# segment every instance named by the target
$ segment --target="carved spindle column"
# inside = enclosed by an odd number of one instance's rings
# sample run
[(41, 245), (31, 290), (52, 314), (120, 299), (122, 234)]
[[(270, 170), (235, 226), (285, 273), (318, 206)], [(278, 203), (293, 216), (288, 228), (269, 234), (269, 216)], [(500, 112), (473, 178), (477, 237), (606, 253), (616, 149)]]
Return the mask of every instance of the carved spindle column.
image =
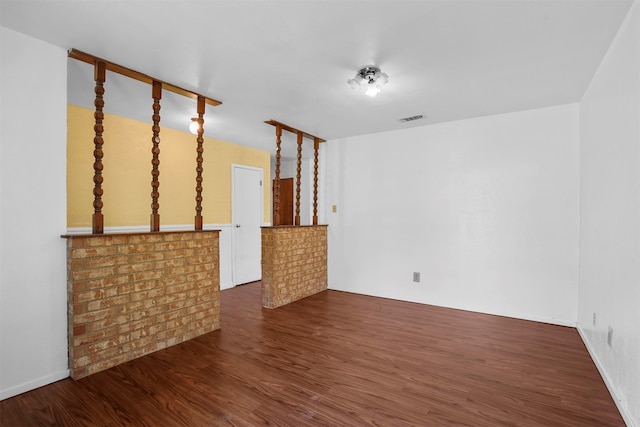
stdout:
[(313, 186), (314, 190), (313, 201), (313, 225), (318, 225), (318, 219), (317, 210), (318, 202), (317, 204), (318, 198), (318, 154), (320, 139), (316, 137), (314, 139), (314, 182)]
[(274, 210), (273, 226), (280, 226), (280, 177), (281, 155), (281, 145), (282, 127), (279, 123), (276, 127), (276, 153), (275, 157), (276, 161), (275, 170), (274, 189), (273, 212)]
[(202, 185), (203, 177), (202, 179), (203, 165), (202, 167), (203, 159), (203, 138), (204, 128), (203, 130), (204, 121), (203, 117), (205, 110), (205, 98), (199, 95), (197, 103), (198, 122), (199, 124), (197, 134), (197, 155), (196, 160), (197, 164), (196, 171), (196, 199), (195, 230), (203, 230), (202, 203), (202, 192), (203, 188)]
[(103, 192), (102, 186), (103, 180), (102, 172), (103, 168), (102, 158), (103, 158), (103, 122), (104, 116), (103, 111), (104, 103), (103, 96), (105, 91), (104, 86), (106, 79), (106, 63), (99, 61), (94, 64), (95, 96), (94, 104), (95, 108), (94, 117), (95, 121), (94, 128), (95, 135), (94, 140), (94, 179), (93, 177), (94, 187), (93, 191), (94, 197), (93, 203), (94, 211), (92, 218), (92, 234), (103, 234), (104, 230), (104, 220), (102, 212), (103, 204), (102, 198)]
[(158, 81), (153, 81), (152, 87), (153, 109), (153, 113), (152, 117), (153, 123), (152, 130), (153, 134), (152, 139), (152, 173), (151, 171), (152, 179), (151, 183), (152, 189), (151, 195), (152, 201), (151, 207), (152, 211), (150, 221), (150, 231), (155, 232), (159, 231), (160, 227), (159, 204), (159, 166), (160, 162), (159, 158), (160, 150), (159, 146), (160, 142), (160, 105), (160, 101), (162, 94), (162, 83)]
[(297, 136), (297, 169), (296, 182), (296, 214), (294, 219), (296, 227), (300, 225), (300, 208), (301, 186), (301, 163), (302, 155), (303, 133), (298, 131)]

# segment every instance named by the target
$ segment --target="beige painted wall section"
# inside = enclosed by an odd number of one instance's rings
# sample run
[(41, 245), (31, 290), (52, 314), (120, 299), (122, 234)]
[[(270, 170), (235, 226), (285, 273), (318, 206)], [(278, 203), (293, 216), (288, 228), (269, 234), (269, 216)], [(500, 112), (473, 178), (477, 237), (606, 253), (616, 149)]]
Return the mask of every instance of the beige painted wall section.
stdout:
[[(145, 123), (105, 113), (104, 125), (103, 190), (105, 226), (125, 226), (148, 225), (151, 211), (151, 123)], [(216, 224), (229, 224), (232, 219), (232, 198), (231, 164), (239, 164), (263, 168), (264, 205), (263, 222), (270, 223), (270, 153), (260, 150), (205, 137), (204, 145), (203, 198), (203, 223)], [(159, 193), (161, 225), (193, 223), (195, 214), (196, 137), (188, 133), (161, 127)], [(90, 227), (93, 210), (93, 110), (68, 105), (67, 168), (67, 227)]]

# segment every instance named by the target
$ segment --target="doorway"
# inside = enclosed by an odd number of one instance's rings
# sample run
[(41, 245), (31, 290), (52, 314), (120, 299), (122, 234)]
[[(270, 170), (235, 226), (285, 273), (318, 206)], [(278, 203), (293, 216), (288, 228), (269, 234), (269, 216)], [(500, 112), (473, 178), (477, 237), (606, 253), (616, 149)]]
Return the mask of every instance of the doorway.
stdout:
[(234, 257), (233, 262), (233, 285), (243, 284), (261, 280), (261, 228), (263, 221), (263, 169), (259, 168), (241, 165), (232, 165), (232, 240)]
[[(279, 207), (280, 221), (279, 225), (294, 225), (294, 206), (293, 202), (294, 198), (294, 178), (280, 178)], [(272, 194), (275, 194), (275, 178), (272, 184)], [(275, 216), (275, 210), (272, 214), (273, 219)]]

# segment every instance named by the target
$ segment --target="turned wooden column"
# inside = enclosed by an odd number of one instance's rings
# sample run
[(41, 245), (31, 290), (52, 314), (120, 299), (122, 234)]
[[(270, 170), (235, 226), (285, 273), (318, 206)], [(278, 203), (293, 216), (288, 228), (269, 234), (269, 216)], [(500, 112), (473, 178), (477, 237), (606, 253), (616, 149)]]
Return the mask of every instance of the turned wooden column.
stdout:
[(300, 226), (300, 208), (301, 186), (301, 165), (302, 155), (303, 133), (298, 131), (297, 136), (297, 155), (296, 194), (296, 213), (294, 219), (294, 223), (296, 226)]
[(204, 121), (203, 117), (205, 110), (205, 98), (199, 95), (197, 103), (198, 125), (197, 138), (197, 155), (196, 160), (197, 164), (196, 171), (196, 199), (195, 230), (203, 230), (202, 203), (202, 192), (203, 188), (202, 185), (203, 177), (202, 179), (203, 165), (203, 139), (204, 127), (203, 129)]
[(283, 130), (297, 134), (297, 169), (296, 192), (296, 206), (294, 220), (295, 225), (300, 226), (301, 171), (302, 149), (302, 145), (304, 137), (314, 140), (314, 207), (313, 224), (317, 225), (318, 220), (317, 213), (317, 186), (318, 164), (318, 152), (319, 144), (325, 141), (325, 140), (272, 119), (264, 122), (276, 127), (276, 166), (274, 182), (273, 211), (273, 226), (280, 226), (280, 166), (281, 136)]
[(318, 217), (317, 210), (318, 202), (317, 204), (318, 198), (318, 154), (320, 139), (316, 137), (314, 139), (314, 182), (313, 186), (314, 190), (313, 201), (313, 225), (318, 225)]
[(93, 207), (94, 211), (92, 218), (92, 234), (104, 234), (104, 220), (102, 212), (103, 204), (102, 198), (103, 192), (102, 186), (103, 180), (102, 172), (103, 168), (102, 157), (103, 159), (103, 122), (104, 116), (103, 111), (104, 103), (103, 96), (105, 91), (104, 86), (106, 79), (106, 63), (99, 61), (94, 64), (95, 98), (94, 104), (95, 108), (94, 117), (95, 121), (94, 128), (95, 135), (94, 140), (94, 178), (93, 176), (94, 187), (93, 191), (94, 197)]
[(197, 167), (196, 208), (195, 226), (197, 230), (202, 230), (202, 173), (203, 129), (205, 104), (217, 107), (221, 102), (139, 72), (95, 56), (75, 49), (69, 49), (68, 54), (69, 58), (73, 58), (94, 66), (95, 93), (94, 156), (94, 186), (93, 190), (94, 198), (93, 204), (94, 210), (92, 217), (92, 234), (100, 234), (104, 233), (103, 203), (102, 199), (103, 193), (103, 166), (102, 162), (103, 154), (103, 106), (104, 84), (106, 80), (106, 71), (114, 72), (126, 77), (148, 84), (152, 84), (153, 111), (152, 164), (152, 196), (150, 224), (151, 231), (159, 231), (160, 222), (159, 215), (159, 162), (160, 102), (162, 91), (165, 90), (197, 100), (199, 119)]
[(159, 231), (160, 227), (159, 202), (159, 166), (160, 162), (159, 158), (160, 150), (159, 146), (160, 142), (160, 104), (160, 100), (162, 96), (162, 83), (154, 80), (152, 84), (153, 112), (152, 118), (153, 122), (152, 130), (153, 134), (152, 139), (152, 172), (151, 170), (152, 179), (151, 183), (152, 189), (151, 195), (152, 199), (151, 207), (152, 211), (150, 219), (150, 231), (154, 232)]
[(275, 168), (274, 189), (273, 212), (274, 210), (273, 226), (280, 226), (280, 177), (281, 155), (281, 145), (282, 127), (279, 123), (276, 127), (276, 153), (275, 157), (276, 161)]

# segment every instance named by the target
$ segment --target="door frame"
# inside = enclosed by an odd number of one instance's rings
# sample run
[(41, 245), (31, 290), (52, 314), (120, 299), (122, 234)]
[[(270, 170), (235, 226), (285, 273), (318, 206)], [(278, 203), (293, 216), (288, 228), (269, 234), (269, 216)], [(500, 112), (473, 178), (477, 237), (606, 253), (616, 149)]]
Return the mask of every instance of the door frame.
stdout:
[(231, 230), (232, 228), (231, 237), (232, 237), (231, 241), (232, 247), (231, 251), (232, 255), (232, 281), (233, 287), (237, 286), (236, 253), (237, 248), (236, 239), (237, 239), (236, 235), (235, 190), (236, 190), (235, 173), (236, 169), (240, 169), (251, 170), (260, 172), (261, 180), (260, 202), (261, 210), (260, 214), (261, 220), (261, 226), (264, 225), (264, 168), (233, 163), (232, 163), (231, 166), (231, 212), (232, 216), (231, 221)]
[[(291, 178), (280, 178), (280, 206), (279, 204), (280, 221), (279, 225), (294, 225), (295, 221), (294, 205), (295, 193), (295, 180), (292, 176)], [(284, 192), (282, 190), (283, 181), (289, 181), (290, 179), (291, 185), (291, 191), (289, 195), (291, 199), (290, 208), (291, 208), (288, 213), (288, 218), (290, 219), (290, 223), (286, 224), (284, 220), (287, 217), (282, 213), (284, 212), (283, 207), (289, 208), (289, 206), (285, 206), (283, 202), (287, 198), (283, 196)], [(275, 194), (275, 177), (271, 183), (271, 195)], [(275, 215), (273, 202), (271, 203), (271, 215), (272, 219)]]

